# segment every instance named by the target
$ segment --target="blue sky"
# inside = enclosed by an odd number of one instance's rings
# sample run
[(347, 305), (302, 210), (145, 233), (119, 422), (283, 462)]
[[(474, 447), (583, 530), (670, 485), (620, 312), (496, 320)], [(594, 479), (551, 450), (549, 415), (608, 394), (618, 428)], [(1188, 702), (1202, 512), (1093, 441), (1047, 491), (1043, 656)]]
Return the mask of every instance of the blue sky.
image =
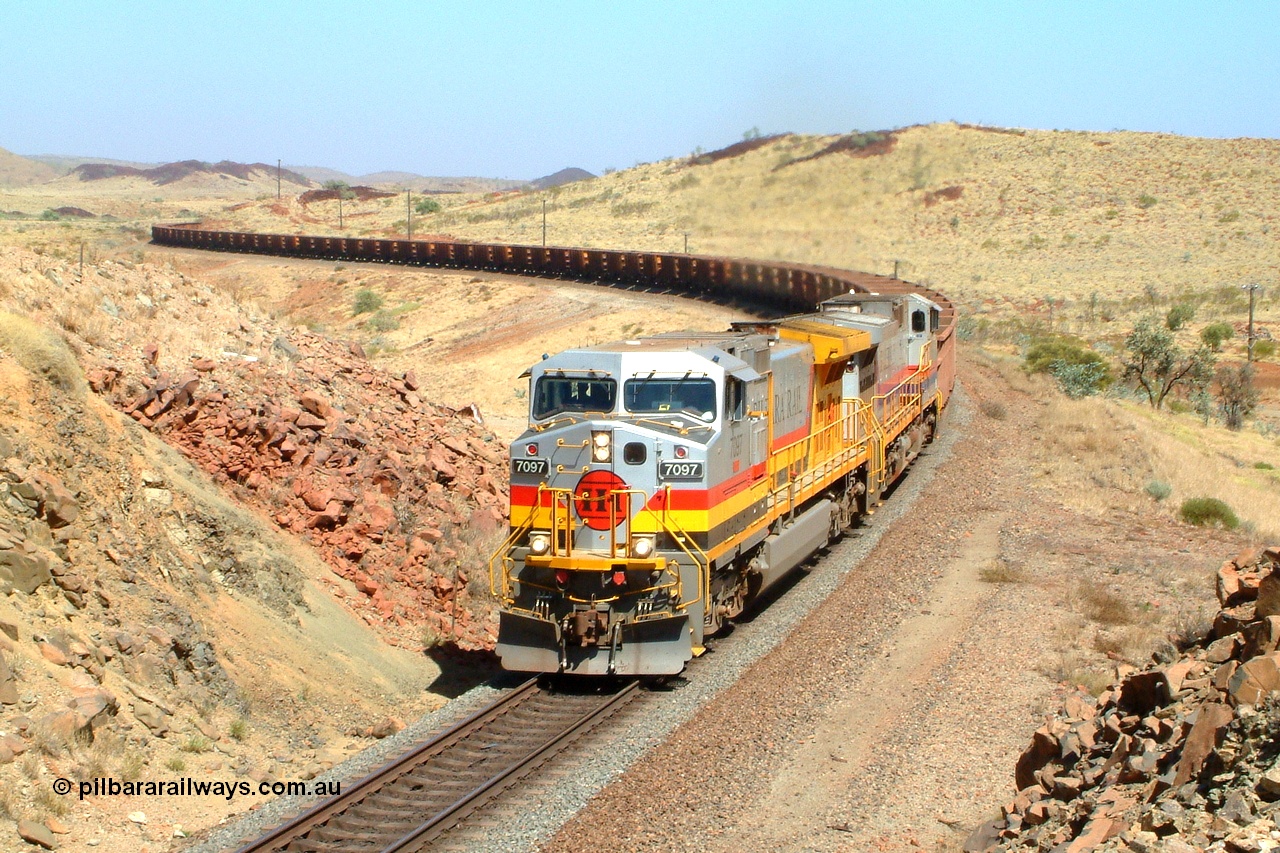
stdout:
[(1246, 2), (832, 2), (741, 0), (734, 2), (367, 2), (148, 2), (76, 0), (5, 1), (0, 43), (0, 146), (23, 154), (75, 154), (154, 162), (196, 158), (330, 166), (357, 174), (392, 168), (426, 174), (534, 178), (571, 165), (598, 172), (730, 144), (747, 130), (837, 133), (947, 120), (1046, 129), (1163, 131), (1196, 136), (1280, 137), (1280, 1)]

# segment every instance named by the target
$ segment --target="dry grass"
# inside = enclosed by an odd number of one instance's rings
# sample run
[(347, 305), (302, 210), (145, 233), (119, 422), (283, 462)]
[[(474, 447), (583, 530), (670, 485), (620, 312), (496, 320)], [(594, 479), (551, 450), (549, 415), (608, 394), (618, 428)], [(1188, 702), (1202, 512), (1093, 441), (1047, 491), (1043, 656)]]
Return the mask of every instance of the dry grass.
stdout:
[(1014, 584), (1026, 582), (1028, 578), (1025, 572), (1019, 568), (1001, 559), (994, 559), (979, 569), (979, 577), (983, 582), (995, 584)]
[(1154, 477), (1171, 486), (1171, 493), (1162, 504), (1172, 513), (1188, 497), (1208, 497), (1222, 500), (1232, 508), (1255, 539), (1261, 542), (1280, 541), (1280, 484), (1272, 471), (1257, 467), (1256, 463), (1280, 458), (1280, 439), (1261, 435), (1255, 430), (1230, 431), (1216, 424), (1205, 425), (1195, 415), (1157, 414), (1137, 404), (1111, 404), (1117, 419), (1132, 426), (1139, 445), (1150, 459)]
[(1080, 687), (1090, 694), (1096, 696), (1106, 689), (1115, 679), (1111, 666), (1091, 660), (1089, 656), (1078, 650), (1068, 649), (1057, 653), (1045, 661), (1038, 667), (1038, 671), (1053, 682)]
[(1135, 615), (1129, 602), (1109, 589), (1093, 582), (1081, 581), (1077, 589), (1079, 609), (1087, 618), (1104, 626), (1112, 626), (1127, 625), (1135, 621)]
[(0, 310), (0, 347), (31, 373), (43, 378), (60, 391), (78, 395), (83, 394), (85, 387), (84, 378), (74, 356), (62, 339), (28, 318)]

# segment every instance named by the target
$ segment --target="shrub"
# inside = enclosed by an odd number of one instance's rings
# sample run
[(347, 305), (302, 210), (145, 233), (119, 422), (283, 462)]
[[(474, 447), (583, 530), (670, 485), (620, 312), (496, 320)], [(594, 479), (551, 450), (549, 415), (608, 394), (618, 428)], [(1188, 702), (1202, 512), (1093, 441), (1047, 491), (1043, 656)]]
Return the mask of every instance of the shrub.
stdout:
[(1195, 307), (1188, 303), (1178, 303), (1171, 307), (1166, 316), (1166, 327), (1172, 331), (1177, 331), (1193, 318), (1195, 314)]
[(1134, 621), (1132, 609), (1125, 600), (1108, 589), (1090, 584), (1082, 581), (1079, 588), (1084, 612), (1089, 619), (1104, 625), (1119, 625), (1128, 624)]
[(1158, 199), (1148, 194), (1138, 196), (1137, 203), (1140, 208), (1147, 209), (1154, 206), (1158, 203)]
[(1221, 500), (1214, 498), (1201, 497), (1187, 499), (1182, 503), (1179, 513), (1183, 521), (1196, 526), (1221, 526), (1227, 529), (1236, 529), (1239, 525), (1239, 520), (1229, 506)]
[(1253, 356), (1255, 360), (1264, 360), (1269, 358), (1275, 354), (1277, 346), (1275, 341), (1269, 340), (1259, 341), (1255, 340), (1253, 351)]
[(1147, 483), (1145, 490), (1147, 494), (1157, 501), (1162, 501), (1168, 498), (1172, 494), (1172, 489), (1171, 485), (1165, 482), (1157, 480), (1152, 480)]
[(991, 400), (984, 400), (979, 405), (979, 410), (987, 417), (997, 420), (1003, 420), (1006, 416), (1006, 410), (1003, 404), (997, 401)]
[(441, 205), (437, 200), (429, 198), (422, 198), (414, 206), (414, 210), (419, 214), (429, 214), (437, 212), (441, 210)]
[(366, 322), (366, 326), (370, 329), (377, 332), (385, 332), (392, 331), (399, 328), (400, 323), (398, 318), (389, 312), (379, 310)]
[(365, 288), (357, 292), (353, 305), (353, 315), (357, 315), (376, 311), (381, 308), (384, 302), (383, 297), (369, 289)]
[(1027, 350), (1024, 362), (1025, 369), (1030, 373), (1051, 372), (1056, 362), (1063, 362), (1069, 365), (1098, 364), (1101, 368), (1106, 382), (1110, 381), (1110, 371), (1101, 355), (1090, 349), (1080, 340), (1069, 336), (1059, 335), (1034, 339)]
[(243, 741), (246, 737), (248, 733), (248, 723), (242, 718), (234, 721), (230, 724), (229, 733), (232, 738), (238, 741)]
[(1106, 365), (1100, 362), (1092, 362), (1080, 364), (1070, 364), (1062, 360), (1057, 360), (1050, 366), (1050, 372), (1067, 396), (1076, 399), (1095, 394), (1101, 389), (1104, 380), (1108, 378)]
[(203, 753), (209, 751), (213, 745), (210, 739), (199, 734), (193, 734), (184, 742), (179, 747), (183, 752), (194, 753)]
[(979, 574), (982, 581), (986, 583), (997, 584), (1012, 584), (1021, 583), (1026, 580), (1025, 576), (1017, 567), (997, 559), (991, 561), (986, 565), (980, 568)]
[(1216, 375), (1218, 385), (1217, 398), (1224, 423), (1229, 430), (1241, 430), (1245, 418), (1258, 406), (1259, 394), (1253, 383), (1254, 370), (1251, 364), (1244, 364), (1236, 367), (1226, 366), (1219, 369)]
[(1230, 324), (1223, 322), (1215, 322), (1203, 328), (1200, 333), (1201, 340), (1214, 351), (1218, 351), (1224, 342), (1234, 337), (1234, 329)]

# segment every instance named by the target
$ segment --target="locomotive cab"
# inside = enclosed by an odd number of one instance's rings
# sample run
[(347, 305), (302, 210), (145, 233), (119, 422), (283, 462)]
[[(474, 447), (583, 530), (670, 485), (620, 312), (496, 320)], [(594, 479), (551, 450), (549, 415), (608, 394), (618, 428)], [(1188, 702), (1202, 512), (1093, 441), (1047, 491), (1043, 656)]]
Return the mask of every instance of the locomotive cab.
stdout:
[[(508, 669), (604, 674), (678, 674), (702, 641), (710, 562), (707, 557), (708, 487), (723, 467), (741, 469), (741, 463), (727, 460), (726, 434), (750, 455), (749, 387), (763, 400), (763, 380), (749, 365), (704, 339), (673, 336), (567, 351), (530, 368), (530, 426), (511, 447), (511, 535), (490, 565), (494, 591), (503, 601), (497, 651)], [(753, 455), (764, 457), (762, 440)]]

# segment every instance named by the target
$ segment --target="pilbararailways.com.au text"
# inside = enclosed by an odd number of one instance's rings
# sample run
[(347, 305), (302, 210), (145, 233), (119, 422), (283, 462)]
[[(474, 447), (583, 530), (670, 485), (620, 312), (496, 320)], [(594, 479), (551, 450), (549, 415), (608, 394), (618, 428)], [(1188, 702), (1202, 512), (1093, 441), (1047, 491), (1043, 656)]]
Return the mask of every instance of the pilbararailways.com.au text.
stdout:
[(336, 796), (341, 794), (341, 783), (337, 781), (290, 782), (277, 781), (254, 783), (247, 781), (220, 781), (198, 780), (188, 777), (164, 781), (122, 781), (107, 777), (81, 781), (76, 784), (65, 778), (54, 779), (53, 791), (61, 796), (76, 790), (80, 800), (90, 797), (113, 796), (141, 797), (180, 796), (216, 796), (231, 801), (236, 797), (263, 796)]

